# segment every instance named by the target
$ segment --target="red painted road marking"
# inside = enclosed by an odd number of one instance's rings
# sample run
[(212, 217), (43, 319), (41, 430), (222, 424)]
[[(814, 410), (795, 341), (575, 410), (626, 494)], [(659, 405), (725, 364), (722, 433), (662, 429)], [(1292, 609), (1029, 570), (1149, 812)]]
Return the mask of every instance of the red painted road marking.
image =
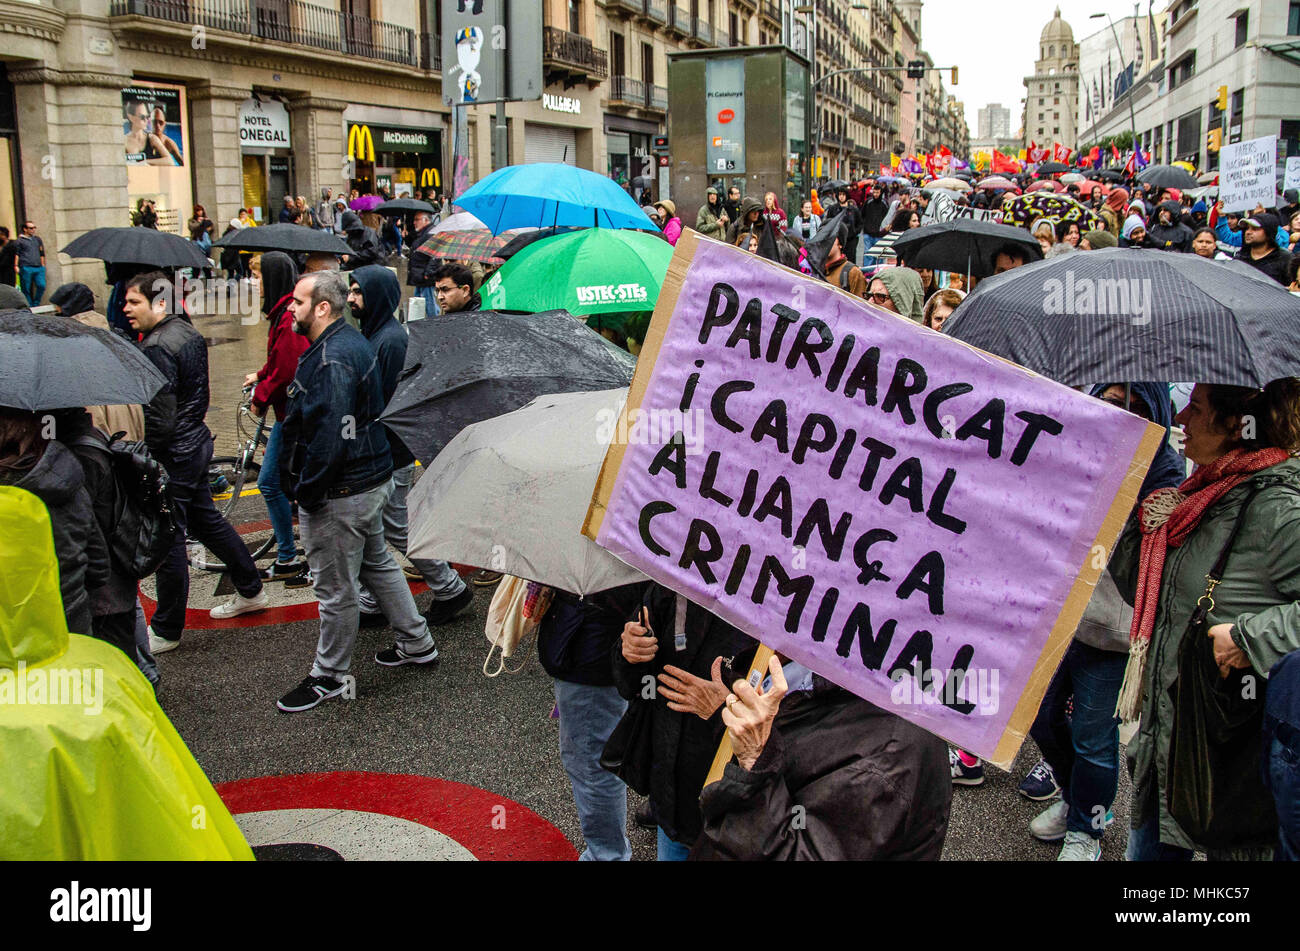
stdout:
[(443, 833), (473, 853), (477, 859), (488, 861), (573, 861), (578, 854), (558, 828), (527, 808), (500, 795), (476, 787), (437, 778), (403, 774), (343, 771), (258, 777), (217, 784), (215, 788), (232, 814), (288, 809), (336, 809), (378, 813), (412, 821)]

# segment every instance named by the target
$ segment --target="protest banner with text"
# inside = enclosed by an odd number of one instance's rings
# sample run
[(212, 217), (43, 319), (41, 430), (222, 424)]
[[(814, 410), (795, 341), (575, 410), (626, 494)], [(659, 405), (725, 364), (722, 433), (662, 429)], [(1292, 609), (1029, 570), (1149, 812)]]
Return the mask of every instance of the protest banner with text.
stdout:
[(1277, 136), (1266, 136), (1259, 138), (1223, 146), (1220, 156), (1221, 161), (1219, 197), (1227, 211), (1251, 211), (1260, 203), (1266, 208), (1272, 207), (1276, 200), (1276, 170)]
[(757, 256), (687, 231), (677, 244), (621, 421), (634, 434), (637, 419), (670, 411), (693, 421), (692, 437), (616, 440), (606, 458), (583, 532), (631, 565), (840, 686), (1002, 766), (1010, 765), (1119, 534), (1163, 429)]

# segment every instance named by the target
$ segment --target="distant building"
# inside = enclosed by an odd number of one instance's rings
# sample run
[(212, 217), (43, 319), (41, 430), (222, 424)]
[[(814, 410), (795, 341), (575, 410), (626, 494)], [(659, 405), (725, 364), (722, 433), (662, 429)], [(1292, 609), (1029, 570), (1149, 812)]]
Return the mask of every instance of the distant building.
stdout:
[(1076, 148), (1079, 87), (1079, 47), (1074, 41), (1072, 28), (1062, 19), (1059, 7), (1042, 32), (1038, 59), (1033, 74), (1024, 78), (1027, 93), (1023, 126), (1024, 146), (1034, 142), (1041, 146), (1060, 143), (1071, 148)]
[(1008, 138), (1011, 134), (1011, 111), (998, 103), (991, 103), (978, 111), (978, 138), (982, 139), (1001, 138)]

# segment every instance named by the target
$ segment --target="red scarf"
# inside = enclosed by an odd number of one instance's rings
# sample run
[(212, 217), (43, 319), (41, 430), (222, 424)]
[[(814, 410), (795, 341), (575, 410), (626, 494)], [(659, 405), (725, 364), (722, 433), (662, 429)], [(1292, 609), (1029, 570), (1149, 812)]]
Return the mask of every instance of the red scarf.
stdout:
[(1151, 493), (1140, 505), (1141, 546), (1138, 578), (1130, 636), (1130, 659), (1119, 701), (1119, 714), (1126, 720), (1134, 719), (1140, 711), (1142, 678), (1146, 652), (1154, 629), (1167, 550), (1181, 546), (1197, 527), (1206, 511), (1230, 491), (1253, 474), (1289, 459), (1286, 450), (1271, 448), (1253, 452), (1237, 447), (1211, 464), (1200, 468), (1176, 489), (1161, 489)]

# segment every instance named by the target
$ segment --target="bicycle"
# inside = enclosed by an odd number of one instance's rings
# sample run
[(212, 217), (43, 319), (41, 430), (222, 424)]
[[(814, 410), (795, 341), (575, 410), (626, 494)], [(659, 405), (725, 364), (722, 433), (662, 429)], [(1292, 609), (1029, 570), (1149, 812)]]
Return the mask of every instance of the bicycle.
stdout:
[[(228, 486), (228, 497), (214, 491), (214, 503), (223, 518), (229, 519), (241, 496), (250, 474), (255, 485), (261, 466), (260, 460), (269, 439), (266, 416), (258, 417), (252, 411), (253, 387), (244, 387), (242, 400), (236, 412), (237, 451), (234, 455), (213, 457), (208, 466), (209, 484)], [(190, 564), (196, 569), (215, 572), (225, 571), (226, 565), (201, 544), (191, 540), (188, 545)], [(256, 560), (267, 554), (275, 544), (275, 536), (272, 532), (266, 539), (249, 548), (251, 557)]]

